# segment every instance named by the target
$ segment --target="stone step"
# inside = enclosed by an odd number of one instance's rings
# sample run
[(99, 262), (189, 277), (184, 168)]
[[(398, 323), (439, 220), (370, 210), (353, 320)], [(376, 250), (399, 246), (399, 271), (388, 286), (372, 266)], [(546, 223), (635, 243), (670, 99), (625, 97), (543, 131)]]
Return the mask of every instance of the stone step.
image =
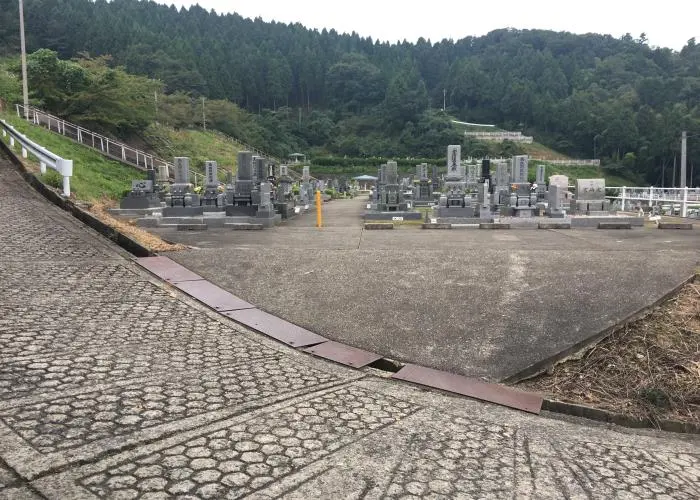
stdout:
[(598, 229), (632, 229), (632, 224), (628, 222), (598, 222)]
[(393, 223), (365, 223), (364, 225), (364, 229), (367, 230), (389, 230), (394, 228), (394, 227)]
[(668, 223), (658, 222), (658, 229), (670, 229), (689, 230), (693, 230), (693, 223)]
[(245, 223), (225, 223), (224, 226), (225, 228), (229, 228), (233, 230), (263, 230), (263, 224)]
[(452, 229), (452, 224), (448, 223), (423, 223), (422, 226), (423, 229)]
[(479, 225), (479, 229), (510, 229), (511, 225), (508, 223), (497, 223), (493, 222), (495, 223), (480, 223)]
[(571, 229), (571, 222), (539, 222), (538, 225), (538, 229)]

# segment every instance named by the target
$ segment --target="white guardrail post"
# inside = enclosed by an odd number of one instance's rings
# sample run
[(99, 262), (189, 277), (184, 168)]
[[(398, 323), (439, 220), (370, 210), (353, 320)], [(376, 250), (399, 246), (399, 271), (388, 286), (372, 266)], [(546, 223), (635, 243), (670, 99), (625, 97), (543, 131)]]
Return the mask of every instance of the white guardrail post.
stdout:
[(22, 154), (23, 158), (27, 158), (29, 152), (38, 159), (40, 163), (40, 169), (42, 174), (46, 172), (46, 165), (60, 173), (63, 180), (63, 196), (70, 197), (70, 178), (73, 173), (73, 161), (61, 157), (55, 154), (43, 147), (35, 143), (25, 136), (17, 131), (4, 120), (0, 120), (3, 138), (9, 134), (10, 138), (10, 146), (14, 148), (15, 142), (19, 142), (22, 150)]

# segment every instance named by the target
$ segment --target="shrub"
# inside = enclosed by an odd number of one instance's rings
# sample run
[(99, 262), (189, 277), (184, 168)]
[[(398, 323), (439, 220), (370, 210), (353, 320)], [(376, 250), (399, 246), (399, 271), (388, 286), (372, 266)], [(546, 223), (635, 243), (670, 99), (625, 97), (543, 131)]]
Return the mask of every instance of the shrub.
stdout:
[(59, 189), (63, 188), (63, 179), (61, 175), (56, 171), (52, 169), (47, 168), (46, 172), (40, 176), (43, 183), (51, 187)]

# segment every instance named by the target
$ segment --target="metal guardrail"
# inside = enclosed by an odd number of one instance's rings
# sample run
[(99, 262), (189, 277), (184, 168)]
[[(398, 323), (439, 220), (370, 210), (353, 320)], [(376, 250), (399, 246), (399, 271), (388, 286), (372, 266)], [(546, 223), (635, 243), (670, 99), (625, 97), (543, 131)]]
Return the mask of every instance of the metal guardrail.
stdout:
[[(141, 170), (154, 169), (160, 166), (167, 166), (171, 178), (174, 171), (173, 164), (136, 148), (99, 134), (50, 114), (32, 106), (28, 106), (26, 112), (23, 105), (15, 104), (17, 116), (26, 119), (35, 125), (45, 127), (49, 130), (69, 138), (82, 145), (90, 148), (110, 158), (127, 164)], [(203, 174), (191, 171), (190, 174), (195, 185), (203, 178)]]
[(27, 159), (29, 152), (40, 161), (41, 174), (45, 174), (47, 166), (58, 172), (63, 177), (63, 196), (70, 197), (70, 178), (73, 172), (73, 160), (65, 159), (53, 153), (42, 146), (35, 143), (12, 127), (4, 120), (0, 120), (3, 138), (9, 136), (10, 147), (13, 148), (18, 142), (21, 147), (22, 157)]

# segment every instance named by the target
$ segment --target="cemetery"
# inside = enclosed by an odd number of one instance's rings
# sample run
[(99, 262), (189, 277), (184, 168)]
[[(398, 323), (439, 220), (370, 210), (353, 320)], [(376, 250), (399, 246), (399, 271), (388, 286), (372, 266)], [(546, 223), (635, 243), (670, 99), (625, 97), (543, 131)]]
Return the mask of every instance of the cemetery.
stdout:
[(538, 164), (531, 179), (528, 155), (516, 155), (509, 159), (461, 159), (461, 145), (448, 145), (445, 167), (423, 163), (416, 165), (414, 175), (400, 178), (397, 161), (389, 160), (378, 167), (377, 176), (358, 176), (351, 182), (343, 177), (332, 177), (322, 181), (312, 178), (304, 156), (296, 153), (290, 156), (290, 165), (301, 170), (292, 177), (289, 165), (277, 165), (271, 160), (248, 151), (238, 152), (238, 170), (225, 172), (226, 182), (219, 181), (219, 168), (216, 161), (206, 161), (203, 185), (197, 188), (190, 182), (189, 157), (175, 157), (171, 180), (167, 164), (147, 171), (147, 180), (133, 180), (131, 189), (111, 213), (117, 217), (134, 218), (139, 227), (183, 230), (271, 228), (315, 209), (317, 191), (324, 192), (327, 187), (339, 193), (353, 192), (369, 179), (372, 183), (361, 219), (369, 223), (392, 224), (414, 221), (426, 229), (488, 228), (493, 229), (566, 229), (584, 227), (603, 229), (627, 229), (644, 226), (644, 217), (624, 211), (625, 196), (611, 196), (604, 179), (575, 179), (572, 184), (566, 175), (551, 175), (547, 179), (545, 165)]
[(609, 224), (643, 226), (643, 218), (618, 214), (619, 204), (611, 204), (606, 197), (605, 179), (577, 179), (574, 186), (570, 186), (568, 177), (560, 175), (551, 176), (548, 183), (545, 177), (545, 165), (538, 165), (534, 182), (528, 180), (528, 156), (516, 155), (508, 162), (502, 160), (493, 162), (486, 157), (479, 162), (462, 162), (460, 145), (450, 145), (447, 149), (446, 173), (439, 177), (437, 166), (431, 166), (432, 176), (428, 177), (429, 165), (421, 164), (416, 167), (415, 179), (406, 178), (399, 182), (396, 161), (390, 161), (380, 166), (376, 189), (371, 192), (364, 220), (378, 220), (401, 221), (422, 218), (416, 207), (428, 207), (425, 212), (426, 229), (438, 225), (443, 228), (478, 226), (493, 228), (495, 223), (498, 227), (539, 228), (552, 228), (549, 219), (557, 219), (555, 227), (604, 227)]
[(290, 173), (288, 165), (276, 165), (270, 160), (247, 151), (239, 151), (237, 158), (238, 169), (235, 175), (226, 171), (226, 182), (219, 181), (219, 169), (216, 161), (206, 161), (203, 187), (197, 192), (190, 180), (190, 166), (188, 157), (174, 157), (174, 181), (170, 181), (167, 165), (147, 170), (147, 180), (133, 180), (131, 191), (120, 201), (120, 208), (110, 209), (111, 215), (127, 218), (136, 218), (137, 225), (145, 228), (166, 228), (182, 230), (202, 230), (214, 228), (249, 229), (259, 229), (272, 227), (310, 210), (315, 204), (315, 191), (325, 189), (324, 181), (312, 181), (309, 166), (303, 166), (301, 180), (297, 183), (298, 194), (294, 193), (295, 182)]

